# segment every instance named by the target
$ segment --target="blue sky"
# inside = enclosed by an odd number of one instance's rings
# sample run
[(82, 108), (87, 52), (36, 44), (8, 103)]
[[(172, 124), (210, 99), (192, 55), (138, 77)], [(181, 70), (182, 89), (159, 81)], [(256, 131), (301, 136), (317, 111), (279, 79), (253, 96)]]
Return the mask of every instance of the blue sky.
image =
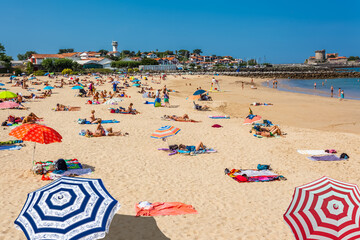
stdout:
[(57, 53), (59, 48), (73, 48), (78, 51), (106, 49), (111, 51), (111, 40), (118, 40), (120, 50), (141, 50), (146, 51), (157, 50), (193, 49), (200, 48), (206, 54), (228, 55), (245, 59), (255, 58), (274, 63), (299, 63), (319, 49), (324, 49), (328, 52), (338, 52), (341, 56), (360, 55), (360, 0), (341, 1), (337, 0), (269, 1), (258, 0), (254, 1), (229, 0), (225, 1), (185, 0), (180, 1), (160, 0), (147, 1), (143, 0), (132, 1), (112, 0), (64, 0), (60, 1), (44, 0), (31, 1), (25, 0), (10, 1), (0, 0), (1, 18), (0, 43), (6, 46), (7, 54), (16, 58), (17, 53), (24, 53), (28, 50), (34, 50), (40, 53)]

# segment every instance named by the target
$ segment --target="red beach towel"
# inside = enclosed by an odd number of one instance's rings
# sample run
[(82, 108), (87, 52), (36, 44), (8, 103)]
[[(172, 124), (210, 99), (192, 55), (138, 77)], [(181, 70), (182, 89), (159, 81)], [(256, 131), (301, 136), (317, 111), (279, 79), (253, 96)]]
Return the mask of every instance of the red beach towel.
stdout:
[(136, 216), (153, 216), (170, 215), (174, 215), (193, 214), (197, 214), (197, 211), (192, 207), (194, 206), (189, 205), (179, 202), (155, 202), (150, 205), (148, 209), (140, 208), (137, 203), (135, 206), (136, 214)]

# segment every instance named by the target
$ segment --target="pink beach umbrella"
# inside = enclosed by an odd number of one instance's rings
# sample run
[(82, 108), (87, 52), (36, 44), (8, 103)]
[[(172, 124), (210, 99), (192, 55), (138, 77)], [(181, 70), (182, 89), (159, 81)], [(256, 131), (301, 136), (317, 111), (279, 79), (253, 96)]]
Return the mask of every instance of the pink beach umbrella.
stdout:
[(245, 125), (247, 124), (251, 124), (255, 122), (259, 121), (263, 118), (261, 116), (257, 115), (256, 115), (251, 118), (247, 117), (244, 122), (243, 124)]
[(20, 106), (20, 104), (10, 101), (8, 101), (0, 103), (0, 109), (6, 109), (15, 108)]

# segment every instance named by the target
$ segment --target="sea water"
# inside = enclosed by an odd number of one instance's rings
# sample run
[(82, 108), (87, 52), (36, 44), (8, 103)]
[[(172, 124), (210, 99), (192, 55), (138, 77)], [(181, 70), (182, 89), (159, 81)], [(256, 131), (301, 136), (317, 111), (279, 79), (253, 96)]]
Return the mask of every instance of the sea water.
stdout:
[[(278, 90), (309, 94), (316, 95), (331, 97), (330, 89), (332, 85), (334, 89), (334, 97), (337, 98), (338, 96), (338, 92), (339, 88), (344, 91), (345, 99), (353, 99), (360, 100), (360, 79), (356, 78), (339, 78), (335, 79), (305, 79), (307, 80), (301, 79), (278, 79)], [(269, 87), (272, 87), (272, 81), (269, 82)], [(314, 83), (316, 83), (316, 90), (314, 87)], [(268, 85), (265, 83), (266, 87)]]

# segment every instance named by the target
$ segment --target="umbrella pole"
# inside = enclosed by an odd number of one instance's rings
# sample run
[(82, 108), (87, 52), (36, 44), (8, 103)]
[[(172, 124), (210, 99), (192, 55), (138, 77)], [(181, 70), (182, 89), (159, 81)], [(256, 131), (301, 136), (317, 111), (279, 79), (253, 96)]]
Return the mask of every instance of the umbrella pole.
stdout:
[(33, 149), (32, 162), (34, 168), (34, 159), (36, 146), (36, 142), (34, 142), (34, 147)]

